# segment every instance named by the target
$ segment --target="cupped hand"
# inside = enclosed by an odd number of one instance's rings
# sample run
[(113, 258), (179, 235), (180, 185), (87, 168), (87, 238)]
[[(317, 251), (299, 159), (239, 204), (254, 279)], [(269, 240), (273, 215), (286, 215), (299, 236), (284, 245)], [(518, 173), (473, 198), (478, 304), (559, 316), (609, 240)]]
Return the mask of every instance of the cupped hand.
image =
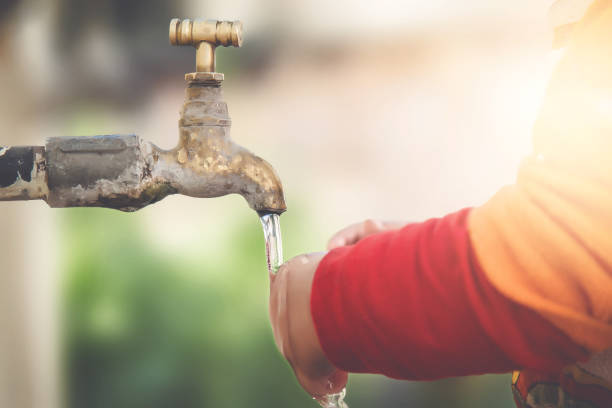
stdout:
[(381, 221), (368, 219), (368, 220), (350, 225), (339, 231), (331, 237), (326, 248), (329, 250), (339, 247), (354, 244), (366, 237), (371, 235), (389, 230), (398, 229), (407, 224), (406, 222), (388, 221)]
[(280, 351), (290, 364), (293, 369), (298, 380), (304, 389), (315, 398), (322, 399), (325, 395), (340, 392), (345, 386), (348, 378), (347, 373), (339, 370), (332, 365), (323, 352), (316, 333), (310, 309), (310, 298), (312, 282), (318, 265), (325, 253), (315, 253), (297, 256), (281, 266), (277, 274), (270, 274), (271, 291), (270, 298), (270, 317), (276, 343)]
[[(318, 266), (325, 253), (314, 253), (297, 256), (281, 266), (277, 274), (270, 274), (270, 317), (276, 344), (293, 369), (298, 380), (304, 389), (315, 398), (322, 399), (326, 395), (340, 392), (346, 385), (348, 374), (336, 368), (325, 356), (317, 336), (310, 309), (310, 300), (312, 283)], [(367, 220), (349, 226), (335, 234), (328, 243), (328, 249), (353, 244), (370, 235), (404, 226), (405, 222), (388, 222)]]

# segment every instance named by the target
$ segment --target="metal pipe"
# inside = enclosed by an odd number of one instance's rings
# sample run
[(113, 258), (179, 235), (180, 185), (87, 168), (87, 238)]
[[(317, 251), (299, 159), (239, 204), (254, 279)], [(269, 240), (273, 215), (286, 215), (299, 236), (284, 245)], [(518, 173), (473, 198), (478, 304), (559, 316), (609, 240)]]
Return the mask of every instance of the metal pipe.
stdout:
[(167, 195), (177, 192), (162, 179), (152, 177), (152, 170), (155, 159), (159, 154), (159, 149), (135, 135), (104, 135), (85, 137), (60, 137), (50, 138), (47, 143), (46, 151), (49, 192), (45, 200), (52, 208), (88, 206), (112, 208), (124, 211), (134, 211), (160, 200)]
[(205, 42), (200, 42), (196, 48), (196, 71), (201, 72), (215, 72), (216, 67), (215, 64), (215, 46), (209, 43)]
[(45, 153), (45, 148), (41, 146), (20, 146), (16, 147), (0, 147), (0, 201), (45, 199), (48, 193), (46, 178)]
[[(4, 148), (0, 149), (0, 200), (22, 200), (43, 199), (52, 207), (94, 206), (134, 211), (156, 202), (168, 195), (177, 193), (200, 198), (216, 197), (234, 193), (242, 195), (253, 210), (262, 213), (283, 213), (286, 209), (281, 182), (270, 164), (232, 141), (230, 137), (231, 120), (222, 93), (223, 74), (210, 71), (187, 74), (188, 86), (179, 121), (179, 143), (174, 149), (166, 151), (133, 135), (108, 135), (84, 137), (56, 137), (48, 139), (46, 147), (24, 147)], [(229, 45), (240, 46), (242, 27), (240, 22), (195, 21), (174, 19), (171, 23), (170, 36), (172, 44), (195, 45), (205, 58), (197, 64), (201, 69), (214, 70), (214, 50), (217, 45)]]
[(175, 18), (171, 20), (169, 30), (169, 37), (172, 45), (190, 45), (196, 47), (196, 72), (215, 72), (215, 46), (229, 46), (240, 47), (242, 44), (242, 23), (239, 21), (223, 21), (194, 19), (196, 20)]
[(218, 197), (228, 194), (241, 194), (254, 211), (280, 214), (286, 210), (281, 181), (270, 164), (232, 141), (230, 134), (231, 121), (219, 82), (201, 81), (191, 81), (186, 91), (186, 98), (180, 115), (178, 144), (173, 150), (163, 150), (135, 135), (108, 135), (81, 137), (55, 137), (48, 139), (46, 147), (14, 147), (0, 149), (0, 201), (44, 199), (51, 207), (81, 207), (88, 206), (112, 208), (124, 211), (134, 211), (156, 202), (168, 195), (177, 193), (200, 198)]

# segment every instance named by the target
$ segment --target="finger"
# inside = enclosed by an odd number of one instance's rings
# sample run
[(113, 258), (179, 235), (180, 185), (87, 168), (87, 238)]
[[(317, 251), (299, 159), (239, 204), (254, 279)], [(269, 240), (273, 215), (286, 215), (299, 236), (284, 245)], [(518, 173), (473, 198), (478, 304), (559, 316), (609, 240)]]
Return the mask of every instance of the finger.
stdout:
[(383, 231), (386, 229), (382, 222), (380, 221), (375, 220), (371, 219), (369, 219), (363, 222), (363, 233), (361, 239), (365, 238), (366, 237)]
[[(325, 254), (321, 253), (313, 253), (294, 257), (282, 265), (276, 274), (270, 277), (270, 307), (269, 311), (276, 344), (283, 355), (291, 361), (293, 357), (291, 339), (296, 336), (304, 319), (300, 313), (294, 317), (298, 309), (295, 305), (297, 299), (299, 305), (309, 312), (310, 287), (313, 273), (319, 261)], [(295, 328), (291, 328), (292, 323)]]
[(359, 240), (362, 233), (363, 223), (357, 223), (348, 226), (334, 234), (330, 239), (327, 246), (328, 250), (347, 245), (351, 245)]
[(335, 369), (332, 372), (324, 376), (316, 377), (311, 377), (300, 371), (296, 371), (296, 377), (301, 386), (314, 398), (318, 400), (323, 400), (328, 395), (340, 392), (346, 385), (348, 378), (348, 373)]
[(339, 370), (335, 370), (333, 374), (328, 378), (328, 393), (336, 393), (340, 392), (344, 387), (345, 389), (348, 379), (348, 373), (344, 371)]
[(359, 223), (353, 224), (338, 232), (331, 238), (328, 244), (328, 249), (330, 250), (337, 247), (342, 246), (355, 244), (365, 237), (390, 229), (382, 222), (377, 220), (369, 219)]
[(382, 224), (383, 224), (383, 228), (386, 230), (400, 229), (409, 224), (409, 222), (403, 221), (383, 221)]

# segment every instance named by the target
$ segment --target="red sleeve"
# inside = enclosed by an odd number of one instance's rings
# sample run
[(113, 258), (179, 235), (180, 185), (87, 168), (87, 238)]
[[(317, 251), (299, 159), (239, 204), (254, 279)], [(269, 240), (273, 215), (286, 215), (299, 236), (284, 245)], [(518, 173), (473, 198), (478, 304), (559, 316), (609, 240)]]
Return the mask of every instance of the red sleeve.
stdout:
[(311, 310), (321, 345), (328, 358), (339, 368), (351, 372), (381, 373), (394, 378), (424, 380), (463, 375), (506, 372), (516, 369), (530, 368), (541, 371), (558, 371), (567, 364), (586, 358), (586, 352), (537, 313), (513, 302), (501, 294), (489, 283), (477, 262), (468, 237), (467, 220), (470, 209), (466, 209), (442, 218), (409, 225), (400, 230), (387, 232), (368, 237), (355, 245), (334, 249), (320, 263), (313, 282), (311, 301)]

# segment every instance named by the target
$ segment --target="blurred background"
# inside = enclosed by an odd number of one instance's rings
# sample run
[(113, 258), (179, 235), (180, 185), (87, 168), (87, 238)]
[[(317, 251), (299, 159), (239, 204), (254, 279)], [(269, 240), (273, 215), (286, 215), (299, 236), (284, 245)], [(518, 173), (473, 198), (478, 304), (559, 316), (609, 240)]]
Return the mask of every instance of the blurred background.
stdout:
[[(342, 226), (367, 218), (417, 221), (481, 203), (505, 183), (512, 182), (521, 156), (530, 150), (530, 130), (556, 56), (550, 52), (551, 35), (546, 13), (551, 1), (427, 0), (330, 1), (264, 0), (134, 0), (3, 0), (0, 4), (0, 145), (42, 145), (48, 136), (134, 133), (167, 149), (177, 142), (177, 120), (184, 93), (183, 75), (194, 70), (195, 50), (169, 46), (168, 27), (171, 17), (198, 17), (242, 20), (247, 28), (243, 49), (218, 49), (218, 71), (225, 73), (224, 93), (233, 121), (232, 138), (272, 163), (283, 180), (289, 210), (281, 218), (286, 259), (304, 252), (324, 250), (327, 238)], [(131, 215), (104, 209), (48, 209), (44, 202), (0, 202), (0, 407), (225, 407), (316, 406), (295, 382), (291, 370), (276, 350), (267, 318), (267, 277), (263, 238), (258, 219), (239, 195), (207, 200), (173, 196)], [(350, 379), (347, 400), (352, 407), (512, 407), (509, 375), (481, 376), (426, 383), (404, 382), (357, 374)]]

